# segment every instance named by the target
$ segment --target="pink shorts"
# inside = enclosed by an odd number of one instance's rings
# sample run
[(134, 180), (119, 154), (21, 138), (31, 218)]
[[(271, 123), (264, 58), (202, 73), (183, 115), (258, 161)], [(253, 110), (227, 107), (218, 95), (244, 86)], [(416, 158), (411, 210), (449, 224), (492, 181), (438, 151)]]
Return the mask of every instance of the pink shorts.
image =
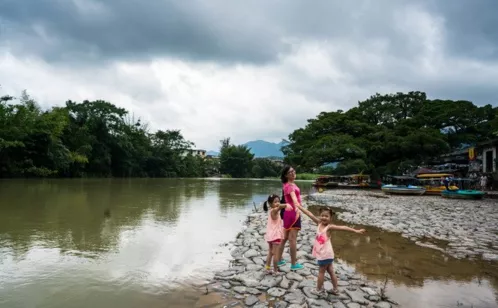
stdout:
[(267, 242), (271, 245), (279, 245), (281, 243), (281, 239), (277, 239), (277, 240)]

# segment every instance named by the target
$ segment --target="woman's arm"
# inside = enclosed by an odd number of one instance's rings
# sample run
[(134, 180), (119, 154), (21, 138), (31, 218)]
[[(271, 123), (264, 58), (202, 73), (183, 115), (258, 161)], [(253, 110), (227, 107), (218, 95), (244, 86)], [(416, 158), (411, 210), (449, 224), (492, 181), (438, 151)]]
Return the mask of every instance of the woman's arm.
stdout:
[(309, 211), (301, 206), (299, 203), (297, 206), (297, 208), (308, 216), (311, 220), (317, 224), (321, 223), (320, 222), (320, 220)]
[(341, 226), (330, 224), (328, 227), (329, 230), (347, 231), (348, 231), (356, 233), (361, 234), (365, 233), (367, 231), (364, 229), (357, 229), (351, 228), (347, 226)]

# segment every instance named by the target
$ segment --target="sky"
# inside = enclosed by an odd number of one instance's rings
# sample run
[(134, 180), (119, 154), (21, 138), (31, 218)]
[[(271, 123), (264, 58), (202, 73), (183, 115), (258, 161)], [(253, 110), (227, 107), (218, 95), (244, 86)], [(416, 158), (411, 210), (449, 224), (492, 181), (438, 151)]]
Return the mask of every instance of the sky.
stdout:
[(128, 109), (130, 113), (148, 123), (151, 130), (180, 129), (186, 139), (193, 141), (198, 149), (217, 150), (221, 139), (228, 137), (236, 144), (258, 139), (278, 142), (323, 111), (347, 110), (375, 93), (389, 93), (401, 91), (424, 91), (432, 98), (470, 100), (479, 105), (487, 104), (498, 105), (498, 10), (497, 0), (357, 0), (353, 1), (333, 0), (254, 0), (250, 1), (194, 0), (187, 1), (169, 0), (1, 0), (0, 8), (0, 94), (19, 95), (24, 88), (44, 108), (63, 104), (70, 99), (75, 101), (102, 99)]

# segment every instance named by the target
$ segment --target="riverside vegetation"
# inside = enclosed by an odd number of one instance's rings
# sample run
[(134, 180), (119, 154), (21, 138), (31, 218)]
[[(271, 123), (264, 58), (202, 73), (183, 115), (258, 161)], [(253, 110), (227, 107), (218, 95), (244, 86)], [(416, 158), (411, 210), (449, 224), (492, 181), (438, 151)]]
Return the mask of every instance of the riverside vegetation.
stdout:
[[(248, 147), (231, 144), (229, 137), (221, 140), (219, 160), (205, 160), (193, 155), (184, 155), (195, 145), (184, 138), (179, 130), (162, 130), (150, 132), (148, 125), (135, 118), (124, 109), (103, 100), (77, 102), (67, 101), (64, 106), (43, 109), (24, 91), (18, 99), (8, 95), (0, 96), (0, 177), (209, 177), (220, 173), (235, 177), (276, 177), (280, 167), (269, 159), (255, 158)], [(347, 111), (322, 112), (304, 127), (296, 130), (289, 135), (289, 144), (282, 149), (285, 155), (285, 161), (295, 166), (300, 174), (321, 168), (322, 173), (346, 174), (364, 171), (374, 175), (397, 174), (439, 155), (468, 144), (473, 144), (496, 137), (498, 133), (498, 108), (490, 105), (476, 106), (472, 102), (461, 100), (429, 100), (423, 91), (382, 95), (376, 94)], [(339, 162), (336, 168), (322, 168), (332, 162)]]

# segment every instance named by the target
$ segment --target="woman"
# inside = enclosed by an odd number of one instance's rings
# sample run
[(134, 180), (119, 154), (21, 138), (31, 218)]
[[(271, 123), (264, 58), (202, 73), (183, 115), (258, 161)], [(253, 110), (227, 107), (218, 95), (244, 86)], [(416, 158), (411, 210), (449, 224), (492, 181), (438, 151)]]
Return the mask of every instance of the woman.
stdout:
[(279, 254), (279, 266), (285, 265), (286, 261), (282, 259), (283, 252), (286, 242), (289, 241), (291, 261), (291, 270), (298, 270), (304, 268), (302, 264), (297, 263), (297, 236), (298, 232), (301, 228), (301, 219), (300, 212), (297, 205), (302, 206), (301, 203), (300, 188), (294, 183), (296, 176), (296, 171), (290, 166), (285, 166), (281, 174), (281, 179), (283, 186), (283, 194), (285, 203), (292, 205), (292, 210), (284, 210), (283, 213), (284, 237), (281, 242)]

